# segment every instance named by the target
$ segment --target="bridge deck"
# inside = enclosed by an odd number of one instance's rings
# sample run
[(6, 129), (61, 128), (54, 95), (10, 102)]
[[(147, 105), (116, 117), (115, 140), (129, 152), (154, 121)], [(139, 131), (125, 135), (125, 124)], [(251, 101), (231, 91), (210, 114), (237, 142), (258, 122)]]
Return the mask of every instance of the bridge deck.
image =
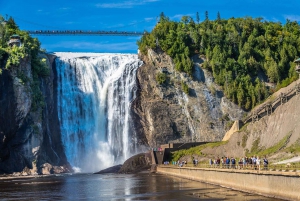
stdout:
[(140, 36), (144, 34), (144, 32), (125, 31), (94, 31), (76, 30), (37, 30), (33, 31), (29, 30), (28, 33), (32, 35), (42, 35), (46, 36), (65, 35), (103, 35), (122, 36)]

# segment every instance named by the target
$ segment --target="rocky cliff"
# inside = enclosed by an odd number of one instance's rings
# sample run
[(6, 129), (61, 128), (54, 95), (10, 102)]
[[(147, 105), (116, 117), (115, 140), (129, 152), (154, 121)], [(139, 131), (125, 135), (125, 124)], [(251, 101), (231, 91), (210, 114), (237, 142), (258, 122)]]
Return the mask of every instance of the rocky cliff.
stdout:
[(2, 73), (0, 76), (0, 171), (4, 173), (20, 172), (26, 169), (29, 174), (34, 174), (40, 171), (44, 163), (49, 163), (53, 165), (68, 166), (61, 142), (56, 105), (55, 78), (52, 68), (54, 57), (49, 55), (39, 55), (46, 59), (50, 72), (49, 76), (39, 78), (40, 88), (42, 92), (42, 102), (33, 110), (33, 93), (32, 85), (34, 81), (32, 71), (31, 61), (29, 57), (22, 60), (19, 66), (13, 66), (8, 69), (4, 69), (5, 62), (2, 62)]
[[(213, 79), (209, 72), (201, 68), (203, 60), (198, 56), (192, 57), (195, 64), (194, 68), (194, 72), (192, 76), (176, 71), (172, 59), (159, 49), (157, 50), (148, 50), (148, 55), (140, 55), (140, 58), (144, 61), (144, 65), (139, 68), (137, 76), (139, 84), (139, 90), (138, 97), (133, 103), (133, 110), (136, 130), (141, 137), (153, 147), (170, 142), (212, 141), (221, 141), (225, 133), (226, 124), (231, 121), (241, 118), (244, 112), (235, 105), (228, 101), (223, 95), (222, 91), (218, 86), (214, 84)], [(159, 73), (164, 73), (167, 78), (163, 84), (159, 84), (156, 77)], [(187, 95), (182, 88), (183, 82), (188, 86), (189, 90)]]

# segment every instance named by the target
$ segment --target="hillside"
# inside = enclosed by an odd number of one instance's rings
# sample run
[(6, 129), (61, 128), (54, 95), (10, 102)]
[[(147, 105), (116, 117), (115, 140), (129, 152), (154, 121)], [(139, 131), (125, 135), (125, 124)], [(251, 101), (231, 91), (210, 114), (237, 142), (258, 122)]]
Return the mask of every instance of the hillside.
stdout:
[(289, 84), (297, 79), (297, 75), (294, 70), (295, 66), (293, 62), (300, 54), (300, 25), (296, 22), (292, 22), (288, 20), (284, 25), (274, 22), (265, 21), (260, 18), (253, 19), (252, 17), (223, 19), (219, 16), (217, 20), (212, 21), (207, 18), (202, 22), (194, 22), (193, 18), (187, 16), (183, 16), (180, 22), (173, 21), (161, 13), (159, 22), (150, 33), (146, 33), (138, 43), (141, 53), (147, 55), (147, 49), (159, 47), (173, 59), (175, 68), (178, 72), (184, 72), (191, 76), (195, 69), (191, 58), (196, 54), (202, 55), (205, 60), (202, 67), (212, 73), (214, 80), (222, 89), (226, 97), (244, 109), (249, 111), (275, 91)]
[[(210, 146), (201, 150), (202, 155), (193, 155), (201, 161), (206, 161), (210, 158), (215, 158), (218, 156), (226, 156), (239, 158), (245, 156), (251, 156), (256, 155), (263, 156), (267, 156), (271, 162), (276, 162), (295, 157), (298, 157), (300, 150), (300, 126), (299, 122), (300, 120), (300, 110), (298, 107), (298, 103), (300, 99), (300, 95), (295, 95), (289, 100), (276, 108), (271, 115), (263, 117), (257, 121), (246, 124), (240, 131), (234, 133), (230, 138), (227, 143), (215, 146), (213, 148)], [(287, 93), (290, 89), (294, 88), (298, 81), (295, 81), (289, 86), (278, 91), (274, 96), (277, 96), (281, 93)], [(189, 161), (191, 157), (190, 155), (184, 157)]]
[[(191, 136), (192, 141), (218, 141), (230, 128), (232, 121), (238, 119), (251, 121), (251, 117), (235, 107), (234, 103), (246, 111), (254, 111), (262, 106), (262, 102), (276, 99), (286, 89), (282, 87), (292, 88), (290, 84), (298, 78), (293, 61), (300, 55), (300, 27), (298, 23), (287, 20), (285, 24), (265, 21), (260, 18), (253, 19), (252, 17), (223, 19), (219, 18), (213, 22), (207, 18), (202, 23), (196, 22), (190, 16), (183, 16), (180, 22), (173, 21), (161, 13), (159, 22), (150, 33), (146, 33), (138, 42), (142, 58), (146, 64), (140, 69), (138, 78), (141, 84), (141, 97), (137, 101), (140, 112), (137, 112), (140, 120), (139, 132), (143, 132), (150, 143), (155, 144), (182, 141), (188, 141), (184, 134), (180, 140), (175, 137), (178, 130), (187, 133)], [(273, 155), (280, 150), (296, 150), (299, 142), (297, 135), (297, 108), (293, 108), (296, 103), (297, 95), (283, 106), (279, 106), (272, 115), (264, 117), (254, 124), (249, 123), (243, 127), (241, 132), (234, 133), (227, 144), (213, 149), (209, 148), (203, 149), (203, 155), (230, 155), (236, 157), (241, 157), (241, 155), (264, 154)], [(180, 117), (176, 112), (181, 109), (175, 104), (169, 104), (168, 99), (177, 102), (182, 105), (175, 94), (170, 92), (175, 86), (177, 95), (185, 91), (188, 96), (182, 96), (182, 100), (187, 100)], [(204, 100), (200, 98), (206, 89), (212, 98)], [(161, 54), (168, 58), (168, 65), (161, 60)], [(227, 103), (227, 111), (221, 107), (224, 99)], [(279, 159), (280, 154), (272, 157)], [(195, 127), (194, 133), (190, 131)], [(289, 116), (285, 110), (289, 111)], [(227, 128), (224, 124), (228, 124)]]

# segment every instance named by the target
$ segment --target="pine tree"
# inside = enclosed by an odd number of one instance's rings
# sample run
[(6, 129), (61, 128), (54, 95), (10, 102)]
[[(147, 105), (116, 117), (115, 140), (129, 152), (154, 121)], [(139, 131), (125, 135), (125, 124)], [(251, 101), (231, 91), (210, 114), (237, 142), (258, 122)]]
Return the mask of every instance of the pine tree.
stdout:
[(200, 19), (198, 11), (196, 14), (196, 21), (198, 25), (200, 23)]
[(208, 21), (209, 19), (208, 15), (208, 11), (205, 11), (205, 21)]
[(217, 22), (220, 22), (221, 20), (220, 12), (218, 10), (217, 17)]

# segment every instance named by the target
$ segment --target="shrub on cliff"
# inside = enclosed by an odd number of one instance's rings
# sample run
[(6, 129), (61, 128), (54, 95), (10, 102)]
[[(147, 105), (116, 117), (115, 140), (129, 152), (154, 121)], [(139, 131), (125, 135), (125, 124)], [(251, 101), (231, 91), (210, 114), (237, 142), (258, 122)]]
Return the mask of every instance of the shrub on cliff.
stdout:
[(182, 80), (181, 85), (182, 90), (185, 94), (189, 95), (189, 89), (188, 85), (184, 82)]
[(165, 83), (167, 79), (167, 75), (164, 73), (159, 72), (159, 73), (156, 74), (156, 80), (160, 85)]
[(25, 56), (25, 49), (24, 47), (20, 47), (14, 46), (9, 49), (9, 56), (6, 63), (6, 69), (7, 69), (12, 66), (19, 66), (20, 62), (20, 60), (24, 58)]

